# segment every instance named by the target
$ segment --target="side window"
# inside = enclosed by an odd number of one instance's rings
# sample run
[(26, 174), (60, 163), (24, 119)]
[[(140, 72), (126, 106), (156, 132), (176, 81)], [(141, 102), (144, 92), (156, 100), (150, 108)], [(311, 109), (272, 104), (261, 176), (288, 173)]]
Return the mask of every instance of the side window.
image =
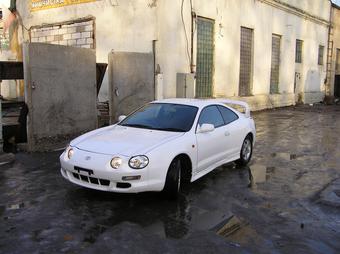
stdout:
[(234, 112), (227, 108), (222, 106), (218, 106), (218, 108), (220, 111), (224, 120), (225, 124), (228, 124), (238, 119), (239, 117)]
[(220, 112), (219, 111), (216, 106), (209, 106), (205, 108), (201, 112), (199, 120), (199, 125), (206, 124), (212, 124), (217, 128), (224, 125), (224, 122)]

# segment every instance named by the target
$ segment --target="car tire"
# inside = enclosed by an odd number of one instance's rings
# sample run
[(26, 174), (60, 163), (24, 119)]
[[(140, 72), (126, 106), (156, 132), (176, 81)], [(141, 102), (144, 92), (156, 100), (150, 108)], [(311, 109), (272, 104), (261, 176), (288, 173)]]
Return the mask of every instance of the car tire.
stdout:
[(236, 163), (239, 166), (246, 166), (249, 162), (251, 159), (253, 151), (253, 145), (252, 140), (250, 135), (248, 135), (245, 139), (242, 145), (240, 153), (240, 159), (237, 160)]
[(172, 199), (176, 199), (180, 191), (181, 183), (181, 161), (178, 159), (174, 159), (171, 163), (168, 170), (166, 178), (165, 185), (163, 191), (167, 198)]

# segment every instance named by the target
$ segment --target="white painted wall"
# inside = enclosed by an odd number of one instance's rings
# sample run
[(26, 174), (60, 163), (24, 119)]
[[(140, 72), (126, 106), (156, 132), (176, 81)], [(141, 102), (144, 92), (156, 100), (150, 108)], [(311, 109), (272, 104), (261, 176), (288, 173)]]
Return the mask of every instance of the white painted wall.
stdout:
[[(17, 85), (16, 81), (12, 80), (4, 80), (0, 82), (0, 94), (5, 98), (16, 98), (17, 96)], [(1, 0), (3, 1), (0, 1), (0, 9), (2, 9), (3, 13), (3, 20), (0, 20), (0, 37), (3, 38), (7, 40), (9, 37), (8, 30), (4, 35), (3, 31), (4, 21), (10, 13), (7, 7), (9, 5), (9, 1), (5, 0)], [(12, 61), (16, 59), (16, 57), (10, 49), (1, 47), (0, 50), (0, 61)]]
[[(225, 96), (232, 97), (238, 95), (240, 46), (240, 26), (254, 28), (254, 61), (253, 94), (262, 98), (269, 93), (271, 60), (271, 45), (272, 33), (282, 35), (281, 69), (279, 90), (283, 97), (294, 92), (294, 79), (296, 67), (295, 60), (295, 40), (300, 39), (304, 41), (304, 61), (300, 67), (302, 75), (301, 92), (305, 93), (314, 92), (322, 92), (325, 75), (326, 57), (324, 66), (318, 66), (317, 60), (319, 44), (327, 47), (327, 38), (328, 34), (327, 25), (323, 25), (276, 8), (258, 0), (217, 0), (213, 1), (199, 0), (193, 0), (193, 8), (197, 15), (210, 18), (215, 20), (215, 59), (214, 96)], [(83, 4), (30, 13), (28, 6), (28, 1), (17, 1), (18, 9), (26, 27), (48, 23), (53, 23), (71, 20), (91, 15), (96, 18), (96, 49), (98, 62), (107, 62), (108, 53), (112, 50), (121, 51), (152, 52), (152, 41), (157, 39), (157, 51), (156, 60), (163, 75), (164, 97), (174, 97), (176, 93), (176, 72), (190, 72), (190, 64), (187, 56), (186, 39), (181, 18), (181, 1), (166, 0), (156, 1), (156, 6), (152, 6), (153, 0), (100, 0), (94, 3)], [(330, 1), (326, 0), (280, 0), (291, 4), (325, 20), (329, 20)], [(191, 13), (188, 0), (185, 0), (183, 12), (190, 52)], [(107, 78), (105, 78), (100, 96), (101, 101), (107, 99)], [(196, 51), (196, 38), (194, 38), (194, 54)], [(29, 40), (26, 34), (25, 40)]]
[[(294, 94), (294, 86), (295, 70), (300, 69), (302, 79), (300, 92), (307, 94), (316, 92), (320, 94), (323, 90), (323, 84), (326, 73), (326, 56), (322, 67), (318, 65), (318, 50), (320, 44), (327, 48), (328, 27), (320, 24), (273, 7), (260, 1), (248, 0), (232, 0), (228, 1), (217, 0), (209, 4), (203, 0), (194, 0), (194, 10), (197, 15), (215, 20), (215, 64), (214, 87), (214, 96), (220, 97), (225, 96), (231, 97), (238, 96), (240, 47), (240, 27), (243, 26), (254, 29), (254, 61), (253, 92), (254, 96), (268, 94), (270, 86), (271, 52), (272, 33), (282, 35), (281, 52), (280, 83), (279, 88), (281, 94)], [(162, 62), (162, 68), (164, 72), (164, 82), (168, 85), (166, 96), (173, 96), (176, 82), (175, 72), (179, 68), (183, 71), (188, 71), (185, 55), (185, 45), (183, 28), (180, 22), (180, 4), (168, 3), (163, 3), (165, 9), (173, 13), (172, 17), (177, 21), (173, 26), (166, 28), (168, 33), (177, 39), (172, 44), (172, 51), (170, 46), (163, 48), (161, 43), (161, 51), (168, 52), (166, 60)], [(328, 0), (316, 1), (287, 1), (300, 8), (324, 19), (329, 19), (329, 12), (330, 4)], [(296, 67), (295, 60), (295, 45), (296, 39), (304, 40), (303, 57), (303, 63)], [(186, 25), (190, 39), (190, 9), (185, 5)], [(160, 40), (164, 39), (160, 35)], [(181, 45), (179, 50), (177, 45)], [(178, 58), (179, 54), (183, 57)], [(162, 28), (159, 29), (165, 33)]]
[(336, 70), (336, 61), (337, 49), (339, 49), (340, 51), (340, 9), (338, 8), (332, 8), (332, 17), (333, 31), (333, 35), (332, 39), (333, 43), (333, 51), (331, 73), (331, 78), (330, 82), (331, 86), (331, 95), (334, 95), (335, 75), (340, 75), (340, 71), (338, 70)]
[[(150, 1), (136, 0), (119, 0), (115, 1), (107, 0), (101, 0), (93, 3), (81, 4), (34, 12), (30, 13), (29, 6), (29, 1), (17, 1), (17, 7), (20, 14), (26, 27), (36, 26), (48, 23), (55, 23), (82, 18), (93, 15), (96, 19), (96, 46), (97, 62), (108, 62), (108, 55), (111, 50), (119, 51), (152, 52), (152, 42), (156, 37), (156, 9), (148, 7)], [(106, 76), (100, 95), (100, 100), (106, 100), (108, 97), (108, 80)], [(28, 41), (28, 36), (25, 35), (24, 40)]]

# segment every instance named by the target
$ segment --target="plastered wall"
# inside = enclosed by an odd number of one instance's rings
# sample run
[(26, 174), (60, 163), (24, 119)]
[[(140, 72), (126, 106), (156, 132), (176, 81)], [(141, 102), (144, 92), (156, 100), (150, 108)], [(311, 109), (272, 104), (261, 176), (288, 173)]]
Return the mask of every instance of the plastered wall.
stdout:
[[(282, 36), (279, 92), (283, 95), (279, 101), (294, 93), (295, 71), (301, 72), (300, 86), (298, 91), (304, 99), (306, 94), (317, 94), (314, 100), (319, 100), (323, 93), (326, 70), (326, 56), (323, 65), (318, 65), (318, 51), (319, 45), (327, 46), (328, 26), (330, 4), (328, 0), (299, 1), (295, 0), (281, 0), (293, 6), (288, 12), (286, 3), (283, 8), (276, 8), (281, 1), (277, 0), (218, 0), (214, 1), (198, 0), (193, 0), (193, 10), (196, 15), (216, 20), (215, 24), (214, 97), (231, 97), (238, 96), (240, 45), (240, 27), (243, 26), (254, 29), (253, 95), (261, 98), (265, 95), (269, 96), (271, 59), (271, 40), (274, 33)], [(91, 16), (95, 18), (95, 30), (97, 62), (107, 62), (108, 55), (111, 51), (148, 53), (152, 51), (152, 41), (156, 41), (155, 45), (157, 70), (163, 74), (163, 89), (164, 97), (176, 97), (176, 76), (178, 72), (183, 73), (190, 72), (191, 44), (191, 14), (190, 1), (183, 1), (164, 0), (160, 1), (138, 0), (100, 0), (96, 2), (30, 13), (27, 1), (18, 2), (18, 7), (24, 23), (28, 27), (49, 23), (54, 23)], [(303, 62), (300, 66), (295, 64), (295, 43), (296, 39), (304, 40), (303, 55)], [(99, 97), (100, 100), (108, 100), (108, 79), (106, 75)], [(196, 27), (194, 21), (193, 32), (193, 66), (196, 62)], [(30, 40), (24, 32), (23, 40)], [(303, 8), (303, 15), (298, 11)]]

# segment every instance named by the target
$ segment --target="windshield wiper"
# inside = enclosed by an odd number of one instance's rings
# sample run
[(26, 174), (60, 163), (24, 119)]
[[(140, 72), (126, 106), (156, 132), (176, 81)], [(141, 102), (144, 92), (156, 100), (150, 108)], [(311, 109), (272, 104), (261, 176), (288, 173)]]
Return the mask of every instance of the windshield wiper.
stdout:
[(150, 126), (139, 124), (123, 124), (120, 126), (129, 127), (141, 128), (148, 129), (154, 129)]
[(187, 131), (179, 128), (155, 128), (155, 130), (165, 131), (176, 132), (185, 132)]

